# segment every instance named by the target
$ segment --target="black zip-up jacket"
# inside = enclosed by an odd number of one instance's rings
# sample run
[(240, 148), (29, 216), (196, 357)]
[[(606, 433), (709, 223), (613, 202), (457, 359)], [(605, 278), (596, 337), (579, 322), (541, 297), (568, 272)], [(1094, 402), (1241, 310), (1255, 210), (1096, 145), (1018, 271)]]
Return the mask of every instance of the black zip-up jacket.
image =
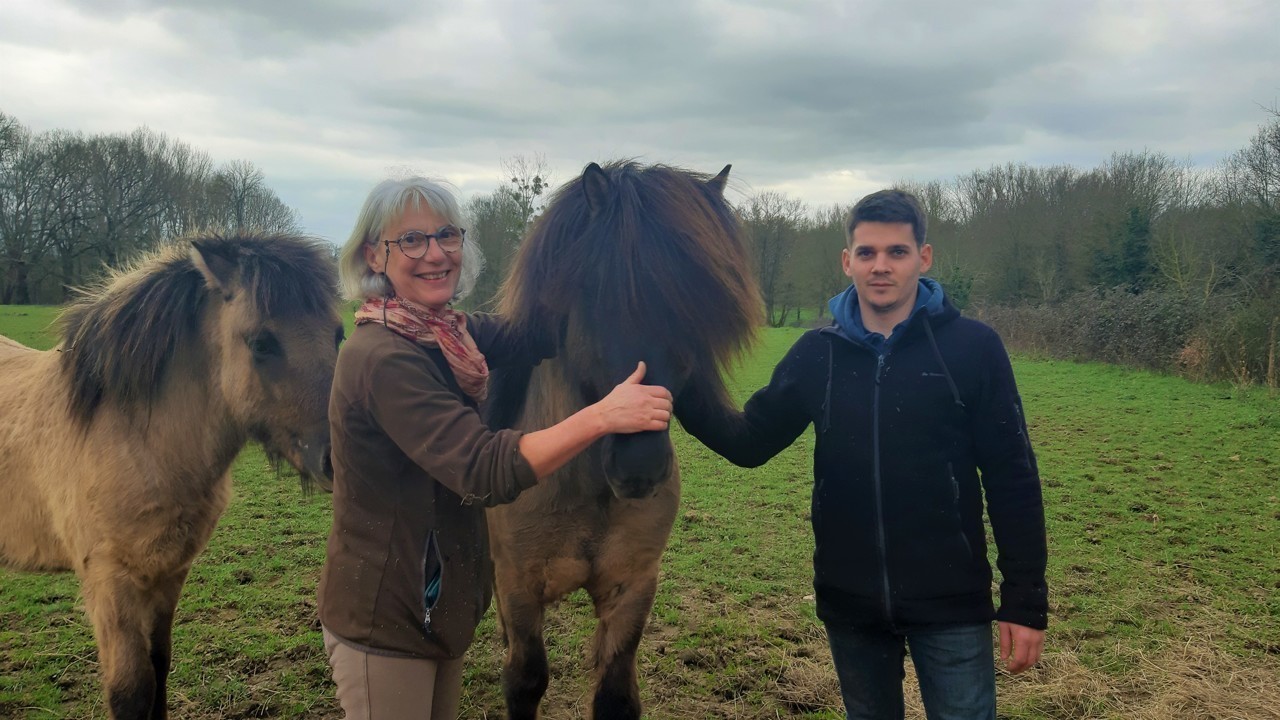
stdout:
[[(759, 466), (791, 444), (811, 422), (816, 429), (811, 520), (815, 536), (814, 579), (818, 615), (823, 622), (903, 630), (928, 625), (990, 622), (994, 618), (1041, 630), (1047, 626), (1046, 539), (1040, 483), (1010, 362), (997, 333), (986, 325), (963, 317), (946, 301), (915, 311), (883, 351), (834, 325), (804, 333), (776, 368), (769, 384), (754, 394), (741, 413), (726, 414), (720, 405), (690, 394), (678, 398), (676, 412), (686, 430), (717, 453), (741, 467)], [(994, 610), (983, 520), (984, 493), (999, 557), (1001, 608)]]

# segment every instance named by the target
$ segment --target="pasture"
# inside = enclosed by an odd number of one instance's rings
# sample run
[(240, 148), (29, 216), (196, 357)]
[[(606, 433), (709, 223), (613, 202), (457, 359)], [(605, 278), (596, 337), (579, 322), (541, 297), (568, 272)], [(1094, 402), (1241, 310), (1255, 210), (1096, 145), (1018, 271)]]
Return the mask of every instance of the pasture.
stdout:
[[(1008, 718), (1280, 718), (1280, 400), (1264, 390), (1202, 385), (1120, 368), (1014, 358), (1044, 484), (1049, 537), (1050, 629), (1041, 666), (1018, 677), (1000, 676), (1000, 716)], [(840, 718), (838, 693), (822, 630), (813, 613), (808, 517), (811, 435), (758, 471), (735, 468), (674, 430), (684, 481), (684, 494), (638, 661), (647, 718)], [(327, 496), (302, 497), (295, 478), (278, 476), (255, 447), (237, 460), (235, 497), (204, 555), (198, 558), (179, 604), (173, 634), (174, 666), (169, 685), (173, 716), (184, 718), (337, 718), (313, 598), (329, 520)], [(91, 630), (80, 608), (74, 576), (0, 573), (0, 718), (105, 718)], [(590, 701), (586, 651), (592, 625), (590, 601), (579, 592), (550, 614), (547, 633), (552, 679), (543, 714), (551, 719), (579, 717)], [(469, 656), (462, 714), (467, 718), (503, 717), (498, 679), (502, 654), (490, 610)], [(800, 330), (763, 330), (757, 351), (732, 377), (738, 402), (763, 383)], [(53, 344), (44, 328), (55, 313), (50, 308), (0, 307), (0, 333), (39, 348)]]

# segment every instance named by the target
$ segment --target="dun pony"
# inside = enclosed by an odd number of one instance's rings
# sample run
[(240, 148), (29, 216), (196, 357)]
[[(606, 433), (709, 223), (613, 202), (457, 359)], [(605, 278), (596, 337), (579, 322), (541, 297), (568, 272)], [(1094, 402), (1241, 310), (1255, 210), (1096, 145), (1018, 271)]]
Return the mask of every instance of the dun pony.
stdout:
[(230, 497), (230, 464), (249, 439), (259, 440), (274, 457), (283, 457), (309, 479), (328, 486), (327, 402), (342, 328), (336, 309), (336, 273), (327, 251), (312, 241), (289, 235), (223, 237), (208, 235), (158, 253), (129, 271), (117, 273), (67, 309), (62, 318), (62, 344), (44, 353), (4, 339), (0, 351), (0, 565), (20, 570), (73, 571), (78, 575), (87, 612), (94, 629), (108, 709), (115, 720), (165, 719), (172, 616), (192, 562), (205, 546)]
[[(519, 375), (495, 375), (490, 423), (525, 428), (545, 428), (600, 398), (631, 373), (641, 359), (647, 363), (645, 382), (725, 401), (721, 372), (753, 337), (763, 308), (737, 218), (723, 197), (729, 166), (714, 178), (668, 166), (615, 162), (603, 167), (592, 163), (579, 178), (559, 189), (523, 244), (505, 285), (500, 310), (518, 325), (536, 321), (565, 329), (555, 358)], [(511, 504), (488, 510), (498, 612), (507, 649), (501, 681), (511, 720), (534, 719), (549, 679), (542, 634), (545, 607), (580, 587), (590, 593), (596, 609), (594, 717), (621, 720), (641, 717), (635, 662), (637, 649), (656, 590), (659, 565), (679, 504), (680, 478), (668, 432), (608, 436)]]

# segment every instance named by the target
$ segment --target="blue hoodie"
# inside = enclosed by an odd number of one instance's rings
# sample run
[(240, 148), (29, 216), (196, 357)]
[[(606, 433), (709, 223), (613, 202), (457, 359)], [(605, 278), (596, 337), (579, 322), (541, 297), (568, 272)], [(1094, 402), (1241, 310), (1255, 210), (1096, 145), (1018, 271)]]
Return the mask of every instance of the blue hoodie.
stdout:
[(892, 344), (902, 335), (899, 331), (912, 321), (916, 314), (922, 311), (932, 316), (938, 316), (944, 309), (944, 292), (942, 286), (933, 278), (920, 277), (917, 297), (911, 314), (894, 328), (889, 338), (877, 333), (868, 331), (863, 323), (858, 301), (856, 287), (851, 284), (846, 290), (832, 298), (828, 304), (836, 326), (837, 334), (853, 342), (868, 345), (879, 354), (887, 354)]

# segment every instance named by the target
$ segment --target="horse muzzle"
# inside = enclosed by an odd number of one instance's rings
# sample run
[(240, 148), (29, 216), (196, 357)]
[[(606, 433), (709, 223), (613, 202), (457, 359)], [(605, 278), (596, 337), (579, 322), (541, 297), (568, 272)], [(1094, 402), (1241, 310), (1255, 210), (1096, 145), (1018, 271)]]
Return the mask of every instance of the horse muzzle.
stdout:
[(674, 455), (667, 434), (663, 432), (646, 432), (632, 435), (619, 435), (605, 438), (602, 447), (603, 470), (608, 484), (616, 497), (623, 500), (645, 499), (653, 496), (659, 488), (672, 474)]
[(290, 458), (295, 466), (304, 477), (304, 483), (313, 483), (326, 493), (332, 493), (334, 473), (331, 458), (331, 446), (327, 439), (323, 441), (306, 441), (296, 437), (291, 443), (294, 457)]

